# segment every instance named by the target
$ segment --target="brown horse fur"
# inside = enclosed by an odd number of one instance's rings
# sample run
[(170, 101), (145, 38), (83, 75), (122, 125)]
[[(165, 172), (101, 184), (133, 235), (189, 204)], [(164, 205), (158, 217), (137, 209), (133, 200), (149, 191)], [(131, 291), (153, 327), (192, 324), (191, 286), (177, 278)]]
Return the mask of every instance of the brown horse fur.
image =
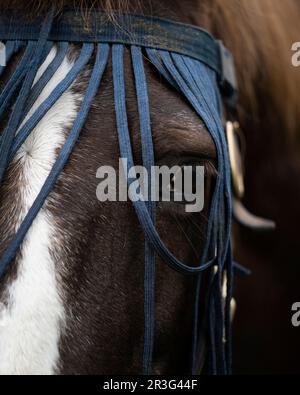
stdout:
[[(51, 0), (1, 0), (0, 12), (6, 9), (15, 9), (30, 17), (45, 14), (53, 4), (58, 14), (67, 5), (82, 11), (83, 17), (87, 18), (86, 9), (101, 7), (113, 18), (114, 12), (119, 10), (163, 16), (202, 26), (224, 41), (234, 54), (240, 87), (239, 119), (245, 132), (248, 147), (246, 164), (247, 204), (259, 214), (269, 216), (277, 221), (278, 229), (274, 235), (258, 236), (238, 228), (235, 237), (235, 247), (239, 258), (254, 270), (253, 278), (237, 292), (242, 295), (241, 310), (238, 320), (236, 350), (247, 356), (238, 358), (240, 372), (277, 372), (282, 362), (282, 371), (291, 372), (293, 360), (297, 371), (298, 352), (292, 353), (292, 346), (296, 351), (300, 341), (290, 327), (289, 317), (285, 317), (292, 302), (297, 300), (299, 270), (297, 265), (300, 259), (298, 251), (298, 224), (297, 217), (300, 192), (299, 182), (293, 183), (300, 178), (299, 163), (299, 148), (300, 112), (299, 108), (300, 70), (291, 66), (291, 43), (300, 40), (299, 28), (300, 8), (297, 0), (178, 0), (167, 1), (145, 0), (133, 1), (93, 0), (89, 1)], [(111, 227), (114, 222), (114, 210), (103, 208), (102, 216), (93, 218), (94, 224), (76, 215), (86, 206), (90, 212), (90, 203), (84, 200), (85, 186), (78, 181), (77, 200), (81, 202), (79, 210), (74, 200), (68, 203), (69, 212), (66, 218), (65, 205), (56, 207), (55, 202), (49, 203), (53, 210), (61, 219), (61, 229), (78, 229), (75, 236), (79, 243), (92, 243), (83, 229), (95, 230), (100, 240), (104, 237), (102, 232), (105, 220)], [(110, 78), (105, 76), (106, 101), (99, 95), (97, 104), (93, 107), (81, 142), (74, 152), (74, 161), (65, 169), (70, 180), (75, 173), (77, 181), (83, 176), (75, 164), (83, 161), (82, 152), (87, 152), (89, 158), (98, 157), (89, 136), (100, 146), (103, 142), (98, 133), (97, 108), (108, 114), (112, 105)], [(180, 329), (183, 323), (174, 316), (178, 308), (182, 315), (180, 304), (176, 310), (169, 299), (172, 295), (178, 303), (191, 282), (184, 284), (168, 272), (172, 282), (172, 289), (179, 289), (176, 295), (170, 294), (165, 286), (161, 288), (159, 298), (170, 305), (159, 305), (158, 317), (164, 316), (164, 324), (159, 324), (158, 348), (168, 351), (169, 325)], [(63, 368), (65, 372), (97, 372), (96, 363), (101, 367), (100, 355), (103, 350), (89, 338), (92, 355), (98, 356), (86, 366), (80, 356), (86, 349), (85, 339), (80, 339), (71, 351), (73, 332), (71, 327), (69, 336), (62, 344)], [(127, 285), (108, 275), (104, 282), (111, 284), (114, 291), (138, 301), (142, 293), (141, 271), (137, 274), (130, 271)], [(118, 318), (118, 305), (112, 306), (107, 294), (96, 286), (90, 292), (91, 300), (103, 300), (101, 307), (95, 307), (96, 312), (107, 313), (108, 320), (105, 324), (111, 330), (110, 321)], [(176, 140), (167, 138), (164, 144), (158, 131), (163, 135), (178, 131), (176, 125), (170, 129), (161, 122), (159, 111), (165, 111), (158, 104), (153, 110), (155, 117), (155, 139), (165, 151)], [(117, 250), (103, 262), (113, 274), (116, 269), (110, 264), (115, 255), (127, 253), (131, 230), (123, 224), (124, 243), (125, 249)], [(109, 373), (127, 361), (126, 347), (122, 342), (117, 359), (105, 364), (102, 371)], [(173, 346), (173, 369), (167, 369), (162, 354), (159, 359), (163, 365), (157, 367), (156, 372), (182, 372), (180, 364), (182, 352), (176, 353)], [(168, 101), (169, 117), (176, 121), (176, 111), (180, 112), (183, 104), (166, 91), (164, 99)], [(99, 266), (82, 250), (82, 258), (90, 267), (87, 271), (102, 276)], [(77, 289), (79, 285), (72, 283), (70, 287), (70, 303), (80, 295), (83, 303), (88, 304), (87, 296)], [(142, 315), (142, 307), (129, 305), (126, 317), (128, 321), (134, 317)], [(140, 353), (137, 349), (138, 343), (128, 344), (128, 349), (139, 356), (125, 372), (131, 372), (131, 368), (139, 366)], [(61, 179), (67, 183), (56, 186), (56, 192), (64, 195), (64, 199), (70, 199), (66, 177)], [(182, 242), (178, 231), (170, 245), (176, 251)], [(275, 326), (273, 313), (285, 318), (287, 324)], [(114, 339), (106, 339), (105, 332), (100, 335), (105, 339), (108, 349), (114, 349)], [(127, 331), (117, 326), (116, 338), (121, 336), (127, 339)], [(153, 98), (161, 96), (160, 87), (151, 87)], [(257, 341), (264, 355), (257, 361)], [(189, 320), (185, 318), (186, 336), (190, 336)], [(101, 248), (109, 251), (110, 242), (107, 238)], [(165, 222), (163, 232), (167, 239), (170, 228)], [(94, 242), (88, 246), (96, 256), (97, 246)], [(136, 339), (140, 336), (142, 329), (134, 328)], [(135, 280), (138, 285), (136, 289), (128, 288)], [(159, 283), (165, 285), (164, 276), (159, 275)], [(90, 197), (94, 190), (92, 171)], [(187, 344), (177, 344), (182, 351)], [(72, 366), (76, 357), (79, 361), (77, 366)], [(92, 323), (93, 313), (86, 321)], [(269, 336), (271, 326), (274, 340)], [(112, 228), (110, 234), (115, 235), (116, 230)], [(278, 310), (271, 309), (275, 302)], [(167, 312), (173, 311), (172, 320)], [(110, 140), (117, 146), (114, 136)], [(86, 163), (87, 168), (92, 168), (91, 163)], [(135, 251), (139, 251), (139, 246), (135, 244)], [(180, 252), (185, 256), (184, 247)], [(85, 326), (83, 320), (78, 325)], [(86, 314), (90, 313), (87, 305)], [(275, 344), (276, 353), (272, 352)], [(153, 75), (151, 81), (155, 85)], [(190, 295), (185, 298), (190, 301)]]

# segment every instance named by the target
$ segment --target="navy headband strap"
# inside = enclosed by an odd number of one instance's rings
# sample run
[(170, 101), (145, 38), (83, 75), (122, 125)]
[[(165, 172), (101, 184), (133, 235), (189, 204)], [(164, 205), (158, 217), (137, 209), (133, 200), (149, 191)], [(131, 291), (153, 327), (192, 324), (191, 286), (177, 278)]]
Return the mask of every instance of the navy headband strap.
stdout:
[[(194, 26), (159, 18), (128, 14), (116, 14), (112, 22), (105, 13), (97, 11), (89, 14), (88, 26), (84, 25), (82, 15), (67, 11), (60, 17), (55, 20), (49, 35), (49, 40), (86, 43), (111, 43), (137, 46), (167, 51), (187, 56), (200, 61), (215, 71), (218, 76), (219, 84), (222, 92), (232, 106), (236, 103), (237, 87), (233, 58), (231, 54), (224, 46), (221, 41), (216, 40), (212, 35), (205, 30)], [(16, 16), (0, 15), (0, 40), (37, 40), (40, 32), (40, 24), (38, 20), (32, 23), (20, 23)]]

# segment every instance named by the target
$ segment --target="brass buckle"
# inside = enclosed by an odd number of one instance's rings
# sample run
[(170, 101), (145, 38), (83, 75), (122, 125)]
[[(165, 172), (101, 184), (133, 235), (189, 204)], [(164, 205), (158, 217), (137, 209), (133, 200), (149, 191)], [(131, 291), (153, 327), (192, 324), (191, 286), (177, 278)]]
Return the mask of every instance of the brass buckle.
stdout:
[(239, 122), (232, 122), (228, 121), (226, 124), (226, 132), (231, 168), (233, 189), (235, 197), (233, 200), (233, 213), (234, 217), (239, 224), (247, 228), (259, 231), (270, 231), (275, 229), (276, 225), (274, 221), (259, 217), (256, 216), (249, 212), (243, 205), (242, 200), (245, 194), (245, 188), (243, 166), (243, 161), (240, 143), (241, 132)]
[(235, 122), (228, 121), (226, 124), (226, 132), (230, 161), (232, 177), (232, 181), (235, 194), (239, 199), (243, 198), (245, 193), (245, 189), (244, 178), (242, 157), (240, 148), (239, 143), (238, 133), (240, 129), (239, 123)]

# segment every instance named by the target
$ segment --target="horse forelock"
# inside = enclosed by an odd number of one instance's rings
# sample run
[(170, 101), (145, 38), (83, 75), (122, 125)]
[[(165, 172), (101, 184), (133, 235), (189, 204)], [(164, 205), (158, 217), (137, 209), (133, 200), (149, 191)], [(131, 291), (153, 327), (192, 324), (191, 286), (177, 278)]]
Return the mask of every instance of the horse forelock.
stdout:
[(5, 10), (5, 9), (21, 11), (28, 17), (35, 17), (38, 15), (43, 15), (49, 11), (50, 9), (54, 9), (58, 14), (66, 7), (73, 8), (84, 13), (85, 10), (91, 10), (96, 8), (100, 8), (109, 14), (114, 12), (116, 10), (131, 11), (141, 4), (140, 0), (135, 1), (123, 0), (52, 0), (29, 0), (26, 4), (21, 0), (15, 0), (9, 1), (5, 0), (0, 3), (0, 10)]

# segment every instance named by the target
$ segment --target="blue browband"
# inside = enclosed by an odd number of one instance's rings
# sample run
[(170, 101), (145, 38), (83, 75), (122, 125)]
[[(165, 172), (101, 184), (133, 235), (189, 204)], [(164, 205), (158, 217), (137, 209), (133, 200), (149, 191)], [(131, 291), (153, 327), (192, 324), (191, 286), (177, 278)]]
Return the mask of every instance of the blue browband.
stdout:
[[(12, 97), (18, 92), (17, 99), (11, 111), (8, 123), (1, 136), (0, 145), (0, 183), (2, 183), (7, 169), (20, 147), (47, 112), (78, 77), (90, 61), (94, 63), (86, 93), (72, 128), (44, 185), (17, 232), (0, 261), (0, 277), (4, 276), (21, 245), (29, 229), (52, 190), (60, 174), (70, 157), (88, 115), (91, 104), (98, 90), (111, 53), (112, 57), (115, 110), (121, 158), (127, 158), (129, 168), (134, 166), (131, 140), (127, 117), (124, 66), (124, 47), (129, 47), (134, 72), (144, 166), (149, 170), (155, 163), (147, 82), (144, 67), (144, 55), (146, 54), (151, 63), (187, 100), (205, 124), (214, 141), (218, 157), (218, 174), (212, 199), (207, 229), (207, 239), (202, 258), (197, 267), (190, 266), (178, 260), (167, 248), (157, 232), (155, 222), (156, 215), (155, 203), (137, 200), (133, 203), (142, 229), (145, 235), (145, 293), (144, 300), (145, 324), (143, 370), (145, 374), (151, 374), (155, 324), (155, 260), (156, 254), (172, 268), (184, 274), (197, 275), (197, 285), (195, 293), (193, 344), (191, 355), (191, 372), (196, 373), (200, 334), (205, 330), (208, 340), (208, 372), (225, 374), (231, 372), (231, 337), (230, 304), (232, 296), (233, 266), (230, 243), (232, 210), (231, 191), (231, 178), (227, 146), (223, 128), (220, 92), (230, 105), (235, 105), (237, 89), (232, 57), (222, 44), (205, 31), (196, 27), (150, 17), (116, 14), (112, 22), (101, 12), (91, 13), (86, 27), (81, 16), (69, 11), (56, 19), (51, 12), (45, 19), (29, 23), (24, 22), (21, 16), (0, 16), (0, 40), (5, 41), (7, 61), (23, 47), (24, 51), (15, 70), (6, 84), (0, 96), (0, 117), (9, 110)], [(72, 68), (67, 75), (28, 119), (27, 114), (36, 100), (65, 58), (70, 43), (81, 43), (81, 51)], [(200, 314), (201, 274), (205, 269), (208, 273), (209, 286), (206, 295), (206, 324), (201, 323)], [(56, 55), (39, 81), (33, 84), (37, 72), (54, 45), (57, 49)], [(225, 276), (227, 280), (227, 292), (224, 298), (222, 289)], [(0, 76), (4, 69), (0, 67)]]
[[(89, 12), (88, 26), (84, 26), (81, 14), (77, 15), (70, 11), (65, 13), (53, 23), (48, 39), (52, 41), (87, 43), (109, 43), (134, 45), (177, 53), (196, 59), (207, 65), (217, 73), (220, 86), (226, 97), (234, 101), (237, 93), (237, 82), (235, 76), (233, 57), (222, 42), (213, 38), (206, 30), (190, 25), (158, 18), (127, 14), (116, 14), (111, 21), (106, 14), (99, 12)], [(41, 21), (32, 24), (26, 23), (19, 24), (16, 19), (10, 16), (1, 15), (0, 20), (0, 34), (1, 40), (38, 40)]]

